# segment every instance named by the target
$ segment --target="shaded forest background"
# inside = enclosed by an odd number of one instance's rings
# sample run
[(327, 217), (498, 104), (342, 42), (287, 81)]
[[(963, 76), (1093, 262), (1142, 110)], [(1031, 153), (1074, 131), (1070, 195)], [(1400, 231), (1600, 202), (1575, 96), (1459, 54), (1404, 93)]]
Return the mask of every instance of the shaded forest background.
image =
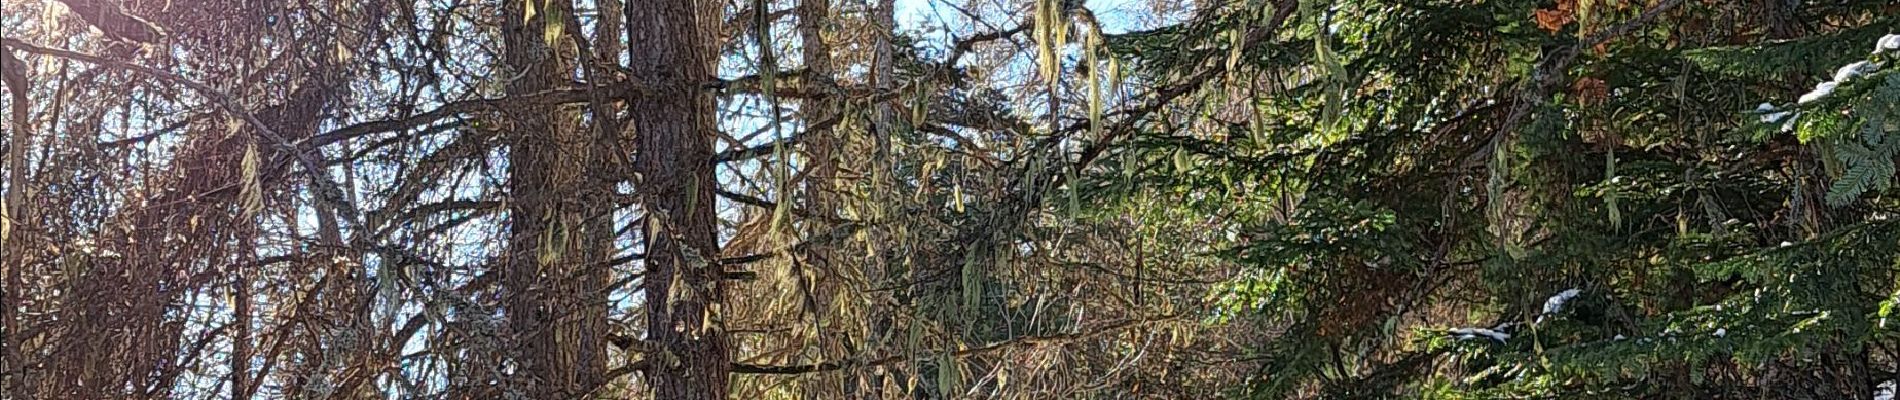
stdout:
[(1900, 373), (1900, 222), (1893, 184), (1900, 144), (1900, 4), (1885, 0), (1137, 0), (1110, 6), (1079, 0), (331, 0), (7, 0), (0, 16), (0, 173), (0, 397), (15, 399), (430, 398), (880, 399), (1435, 398), (1891, 399)]

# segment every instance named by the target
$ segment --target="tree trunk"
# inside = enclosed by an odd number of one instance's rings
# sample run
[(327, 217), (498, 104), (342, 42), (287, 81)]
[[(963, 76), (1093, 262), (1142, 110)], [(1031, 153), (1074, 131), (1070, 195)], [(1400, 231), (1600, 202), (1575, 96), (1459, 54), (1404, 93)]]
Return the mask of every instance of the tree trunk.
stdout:
[(714, 79), (719, 4), (704, 0), (653, 0), (628, 2), (626, 8), (632, 78), (652, 90), (632, 100), (630, 106), (636, 137), (638, 186), (645, 208), (646, 272), (643, 283), (647, 321), (647, 338), (653, 343), (647, 374), (657, 399), (723, 399), (727, 395), (730, 366), (728, 342), (719, 310), (724, 293), (717, 253), (712, 145), (715, 131), (715, 100), (705, 86)]
[(0, 202), (0, 348), (0, 388), (0, 392), (15, 398), (26, 398), (25, 369), (19, 348), (23, 345), (19, 332), (20, 326), (17, 311), (21, 306), (19, 291), (25, 288), (21, 283), (21, 270), (26, 264), (25, 250), (27, 246), (17, 222), (35, 220), (30, 214), (32, 209), (25, 204), (27, 184), (26, 173), (26, 155), (32, 139), (30, 114), (29, 89), (25, 76), (26, 64), (13, 56), (10, 50), (0, 48), (0, 64), (5, 70), (0, 72), (11, 99), (10, 108), (12, 128), (9, 133), (7, 157), (5, 161), (6, 177), (4, 200)]
[[(504, 307), (511, 342), (507, 352), (518, 366), (520, 378), (509, 387), (533, 398), (573, 398), (596, 386), (604, 377), (606, 353), (606, 284), (612, 233), (594, 221), (610, 217), (609, 186), (587, 174), (587, 169), (605, 160), (593, 130), (581, 128), (578, 110), (565, 106), (537, 106), (512, 109), (507, 113), (514, 127), (507, 133), (511, 198), (509, 250), (503, 273)], [(503, 19), (506, 73), (520, 77), (509, 82), (506, 90), (513, 97), (564, 87), (572, 78), (576, 48), (570, 31), (548, 36), (548, 23), (561, 24), (572, 10), (571, 0), (529, 0), (539, 4), (530, 16), (527, 1), (505, 2)]]
[[(803, 82), (820, 96), (803, 100), (799, 107), (809, 129), (801, 134), (807, 137), (804, 148), (809, 173), (803, 183), (809, 200), (805, 207), (818, 217), (806, 221), (805, 238), (825, 237), (838, 227), (833, 221), (847, 206), (841, 179), (839, 155), (845, 154), (843, 131), (821, 126), (821, 122), (840, 117), (840, 105), (831, 44), (827, 41), (824, 27), (832, 23), (831, 0), (800, 0), (796, 8), (801, 59), (804, 70)], [(849, 341), (867, 336), (862, 332), (853, 330), (834, 333), (825, 330), (852, 326), (848, 324), (833, 324), (835, 328), (821, 323), (821, 312), (832, 308), (819, 304), (851, 301), (843, 293), (852, 289), (834, 282), (817, 281), (809, 270), (830, 271), (851, 263), (839, 249), (845, 246), (841, 243), (827, 243), (814, 246), (802, 256), (814, 268), (798, 268), (800, 283), (811, 289), (812, 304), (808, 304), (813, 326), (824, 335), (834, 335), (847, 342), (834, 344), (845, 349), (858, 348), (858, 344)], [(863, 385), (852, 381), (857, 372), (845, 374), (819, 374), (805, 378), (804, 398), (838, 397), (835, 390), (842, 390), (845, 399), (856, 398)], [(852, 356), (849, 350), (833, 352), (833, 344), (821, 343), (819, 354), (830, 359)]]
[[(894, 36), (896, 32), (895, 17), (895, 0), (877, 0), (871, 14), (872, 42), (872, 59), (870, 83), (880, 94), (897, 88)], [(892, 99), (875, 103), (871, 122), (871, 152), (874, 156), (867, 166), (859, 167), (874, 172), (872, 185), (882, 188), (896, 188), (896, 180), (888, 171), (895, 171), (891, 149), (900, 121)], [(850, 396), (857, 399), (872, 400), (898, 396), (905, 380), (904, 371), (895, 368), (875, 367), (856, 372), (858, 388)], [(893, 337), (897, 325), (892, 312), (877, 313), (868, 324), (864, 343), (858, 347), (869, 348), (876, 345), (878, 337)], [(889, 282), (890, 269), (881, 256), (862, 261), (859, 267), (861, 275), (873, 282)], [(903, 204), (901, 197), (887, 196), (875, 200), (881, 204)], [(876, 214), (888, 218), (889, 206), (877, 206)], [(886, 396), (886, 388), (892, 388), (892, 395)], [(890, 193), (885, 190), (878, 190), (873, 193)]]

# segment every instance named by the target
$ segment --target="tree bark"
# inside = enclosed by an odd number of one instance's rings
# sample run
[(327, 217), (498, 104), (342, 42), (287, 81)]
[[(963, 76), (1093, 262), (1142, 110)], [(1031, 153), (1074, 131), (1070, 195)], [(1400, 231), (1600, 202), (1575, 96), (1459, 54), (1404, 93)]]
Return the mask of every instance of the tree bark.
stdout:
[(26, 64), (14, 57), (10, 50), (0, 47), (0, 76), (10, 95), (10, 110), (12, 127), (7, 144), (5, 200), (0, 201), (0, 330), (0, 372), (0, 392), (15, 398), (25, 398), (25, 369), (20, 351), (23, 342), (20, 337), (17, 310), (21, 307), (18, 291), (22, 289), (20, 270), (24, 268), (26, 243), (18, 223), (33, 220), (30, 207), (25, 204), (27, 184), (26, 173), (26, 151), (32, 141), (29, 96), (30, 89), (25, 77)]
[[(509, 250), (503, 273), (505, 313), (511, 342), (507, 352), (521, 371), (510, 389), (533, 398), (573, 398), (602, 381), (606, 363), (606, 260), (611, 251), (612, 233), (594, 221), (610, 217), (609, 186), (585, 172), (606, 158), (596, 145), (596, 131), (581, 128), (578, 110), (567, 106), (536, 106), (511, 109), (507, 114), (514, 128), (507, 133), (511, 198)], [(572, 33), (564, 29), (550, 36), (549, 24), (563, 24), (573, 8), (570, 0), (505, 1), (503, 21), (506, 73), (520, 77), (507, 83), (509, 95), (524, 95), (560, 88), (572, 79), (576, 49)], [(529, 2), (539, 3), (530, 15)]]
[(730, 367), (729, 343), (719, 309), (725, 292), (717, 260), (713, 157), (715, 99), (705, 85), (715, 79), (720, 4), (705, 0), (648, 0), (626, 4), (632, 79), (653, 89), (648, 96), (637, 96), (630, 103), (636, 139), (638, 186), (645, 208), (646, 274), (643, 280), (648, 336), (656, 352), (646, 355), (651, 362), (646, 372), (657, 399), (723, 399), (727, 396)]

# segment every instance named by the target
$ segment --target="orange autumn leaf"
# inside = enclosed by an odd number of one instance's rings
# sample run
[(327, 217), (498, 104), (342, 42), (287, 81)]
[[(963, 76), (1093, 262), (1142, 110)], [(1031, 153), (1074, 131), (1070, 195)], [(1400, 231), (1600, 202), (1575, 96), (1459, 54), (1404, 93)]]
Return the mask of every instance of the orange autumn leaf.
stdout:
[(1565, 26), (1575, 21), (1576, 5), (1576, 0), (1559, 0), (1555, 9), (1540, 9), (1534, 10), (1534, 20), (1540, 28), (1553, 33), (1560, 31)]
[(1540, 9), (1535, 11), (1535, 21), (1540, 28), (1553, 33), (1561, 30), (1562, 28), (1573, 20), (1572, 16), (1561, 11)]

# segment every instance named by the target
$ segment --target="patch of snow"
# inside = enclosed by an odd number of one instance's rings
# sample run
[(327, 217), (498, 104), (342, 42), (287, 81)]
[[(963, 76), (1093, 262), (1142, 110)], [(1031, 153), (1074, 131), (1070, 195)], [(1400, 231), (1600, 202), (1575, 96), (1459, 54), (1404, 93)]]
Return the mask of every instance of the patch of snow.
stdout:
[(1543, 309), (1543, 314), (1551, 314), (1561, 312), (1564, 307), (1565, 303), (1574, 298), (1580, 294), (1580, 290), (1576, 288), (1571, 288), (1558, 293), (1548, 298), (1544, 304)]
[(1782, 130), (1785, 132), (1792, 131), (1794, 126), (1794, 116), (1799, 115), (1793, 111), (1784, 111), (1770, 103), (1764, 103), (1758, 105), (1754, 111), (1755, 112), (1762, 115), (1760, 118), (1761, 123), (1768, 124), (1783, 123)]
[(1829, 81), (1820, 83), (1815, 86), (1814, 90), (1801, 96), (1798, 100), (1798, 104), (1806, 104), (1825, 97), (1831, 94), (1838, 87), (1838, 82)]
[(1760, 119), (1761, 122), (1765, 124), (1770, 124), (1779, 123), (1788, 118), (1793, 113), (1788, 111), (1777, 111), (1775, 112), (1770, 112), (1763, 115)]
[(1900, 391), (1900, 387), (1896, 387), (1896, 381), (1892, 380), (1888, 380), (1878, 385), (1873, 396), (1872, 400), (1894, 400), (1897, 391)]
[(1458, 328), (1447, 331), (1450, 333), (1456, 335), (1459, 340), (1467, 340), (1474, 339), (1481, 336), (1494, 340), (1501, 343), (1509, 340), (1511, 335), (1490, 329), (1480, 328)]
[(1717, 330), (1713, 332), (1713, 336), (1718, 337), (1725, 337), (1726, 333), (1726, 329), (1724, 328), (1718, 328)]
[(1837, 70), (1833, 77), (1834, 82), (1839, 83), (1844, 83), (1856, 77), (1874, 71), (1879, 65), (1863, 60), (1843, 66)]
[(1793, 243), (1788, 241), (1784, 241), (1780, 243), (1780, 247), (1789, 247), (1793, 245)]
[(1893, 51), (1900, 50), (1900, 34), (1890, 34), (1884, 36), (1877, 41), (1876, 53), (1887, 51)]
[(1612, 339), (1618, 341), (1624, 340), (1628, 339), (1623, 335), (1619, 334)]

